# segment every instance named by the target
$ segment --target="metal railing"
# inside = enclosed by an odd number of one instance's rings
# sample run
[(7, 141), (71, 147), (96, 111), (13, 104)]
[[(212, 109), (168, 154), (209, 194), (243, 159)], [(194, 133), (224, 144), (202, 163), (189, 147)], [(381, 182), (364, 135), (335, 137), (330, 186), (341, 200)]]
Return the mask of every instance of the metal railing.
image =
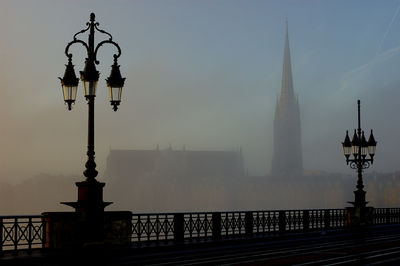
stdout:
[(377, 225), (380, 224), (399, 224), (400, 222), (400, 208), (374, 208), (373, 215), (373, 221), (372, 223)]
[(318, 210), (297, 210), (263, 211), (223, 212), (170, 213), (158, 214), (133, 214), (132, 221), (132, 242), (139, 245), (146, 243), (152, 244), (156, 243), (181, 242), (206, 241), (233, 238), (245, 238), (249, 237), (270, 235), (287, 232), (303, 232), (313, 230), (323, 230), (339, 228), (343, 228), (347, 226), (348, 215), (346, 209), (322, 209)]
[(43, 248), (46, 241), (45, 238), (45, 225), (42, 215), (31, 215), (29, 216), (0, 216), (0, 251), (11, 250), (20, 250), (22, 249), (29, 250), (37, 248)]
[[(349, 212), (345, 209), (316, 209), (312, 210), (283, 210), (261, 211), (212, 212), (176, 213), (162, 213), (132, 214), (132, 229), (131, 242), (134, 246), (213, 241), (225, 239), (239, 239), (269, 236), (291, 232), (306, 232), (345, 228), (349, 226)], [(28, 250), (44, 248), (46, 241), (46, 225), (44, 216), (40, 215), (33, 216), (0, 216), (0, 252), (10, 250)], [(372, 213), (371, 224), (375, 225), (390, 224), (400, 224), (400, 208), (375, 208)]]

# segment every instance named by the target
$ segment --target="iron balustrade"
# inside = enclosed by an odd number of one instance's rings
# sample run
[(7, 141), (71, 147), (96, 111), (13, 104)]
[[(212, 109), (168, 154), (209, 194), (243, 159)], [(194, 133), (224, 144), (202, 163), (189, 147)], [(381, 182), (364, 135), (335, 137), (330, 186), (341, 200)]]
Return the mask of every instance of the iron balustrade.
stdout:
[[(270, 235), (287, 232), (303, 232), (311, 230), (326, 230), (347, 227), (348, 212), (344, 209), (320, 209), (316, 210), (284, 210), (262, 211), (215, 212), (176, 213), (150, 214), (133, 214), (132, 221), (132, 242), (136, 245), (149, 244), (149, 245), (175, 242), (179, 243), (199, 241), (201, 242), (233, 238), (244, 238)], [(400, 209), (391, 209), (390, 214), (396, 210), (400, 211)]]
[(373, 217), (373, 224), (396, 224), (400, 223), (400, 208), (374, 208)]
[(132, 235), (131, 242), (141, 243), (147, 241), (168, 241), (174, 239), (174, 214), (169, 214), (167, 213), (163, 214), (132, 214)]
[(22, 249), (29, 250), (37, 248), (43, 248), (46, 241), (45, 238), (45, 223), (42, 215), (30, 215), (28, 216), (0, 216), (0, 251), (13, 250), (20, 250)]
[[(132, 229), (131, 242), (134, 247), (146, 245), (166, 245), (183, 243), (212, 241), (224, 239), (237, 239), (268, 236), (290, 232), (322, 231), (332, 229), (337, 229), (349, 227), (348, 218), (348, 211), (344, 209), (312, 209), (310, 210), (283, 210), (249, 211), (213, 212), (169, 213), (146, 213), (132, 214)], [(43, 215), (31, 215), (29, 216), (0, 216), (0, 252), (12, 250), (28, 250), (44, 248), (46, 241), (46, 225)], [(371, 223), (375, 225), (384, 224), (400, 224), (400, 208), (374, 208)]]

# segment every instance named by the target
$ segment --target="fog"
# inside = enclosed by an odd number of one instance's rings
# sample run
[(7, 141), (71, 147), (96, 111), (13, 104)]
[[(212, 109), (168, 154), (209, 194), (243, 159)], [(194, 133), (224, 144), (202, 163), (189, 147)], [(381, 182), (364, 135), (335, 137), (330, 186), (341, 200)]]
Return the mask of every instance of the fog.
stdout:
[[(109, 75), (114, 50), (111, 46), (99, 49), (100, 77), (96, 102), (96, 158), (100, 179), (105, 179), (106, 160), (110, 149), (145, 149), (166, 148), (198, 150), (242, 150), (248, 176), (266, 176), (269, 172), (272, 155), (273, 121), (276, 99), (280, 89), (284, 35), (284, 21), (288, 19), (293, 72), (294, 88), (299, 100), (302, 129), (303, 162), (305, 170), (352, 175), (353, 171), (345, 163), (341, 146), (346, 130), (353, 130), (357, 125), (356, 100), (361, 99), (361, 127), (367, 131), (372, 128), (378, 144), (374, 164), (369, 171), (389, 173), (399, 170), (398, 141), (400, 130), (399, 104), (400, 92), (400, 34), (399, 1), (301, 1), (186, 1), (182, 0), (100, 1), (57, 1), (1, 0), (0, 5), (0, 183), (17, 186), (43, 176), (68, 177), (71, 185), (61, 188), (55, 184), (48, 187), (54, 192), (54, 186), (75, 197), (76, 189), (73, 184), (82, 174), (86, 159), (87, 123), (87, 109), (80, 83), (76, 103), (70, 113), (63, 102), (59, 77), (63, 75), (67, 59), (64, 53), (65, 45), (72, 40), (74, 34), (84, 28), (91, 12), (95, 13), (101, 28), (111, 33), (123, 51), (119, 61), (123, 77), (127, 77), (119, 111), (113, 112), (109, 103), (104, 79)], [(84, 56), (82, 47), (76, 46), (71, 49), (76, 71), (83, 69)], [(107, 37), (96, 33), (98, 42)], [(46, 194), (46, 186), (40, 192)], [(69, 182), (60, 182), (64, 187)]]

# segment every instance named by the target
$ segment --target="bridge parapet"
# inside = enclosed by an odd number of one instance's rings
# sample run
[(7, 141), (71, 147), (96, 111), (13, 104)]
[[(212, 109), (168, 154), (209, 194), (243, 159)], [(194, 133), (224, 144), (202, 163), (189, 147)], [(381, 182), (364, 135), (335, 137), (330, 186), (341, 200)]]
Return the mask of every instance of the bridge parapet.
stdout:
[[(334, 229), (347, 228), (351, 226), (349, 211), (345, 209), (310, 209), (306, 210), (282, 210), (211, 212), (165, 213), (140, 213), (131, 215), (131, 230), (126, 229), (126, 223), (122, 223), (119, 218), (114, 222), (121, 232), (130, 234), (130, 242), (133, 247), (160, 245), (167, 245), (217, 241), (231, 239), (244, 239), (280, 235), (291, 232), (298, 233), (314, 231), (324, 231)], [(46, 243), (51, 243), (51, 233), (51, 228), (44, 215), (35, 215), (33, 216), (0, 216), (0, 254), (8, 250), (28, 250), (46, 248)], [(395, 224), (400, 224), (400, 208), (373, 208), (370, 225)], [(110, 238), (113, 232), (107, 232)], [(112, 226), (113, 230), (117, 227)]]
[(132, 219), (132, 244), (139, 246), (146, 244), (167, 244), (171, 242), (179, 243), (200, 241), (200, 242), (226, 239), (260, 237), (269, 235), (282, 234), (286, 232), (303, 232), (315, 230), (325, 230), (339, 228), (345, 228), (348, 224), (348, 214), (346, 209), (314, 209), (312, 210), (280, 210), (258, 211), (208, 212), (184, 213), (133, 214)]
[(400, 222), (400, 208), (375, 208), (373, 214), (373, 224), (399, 224)]

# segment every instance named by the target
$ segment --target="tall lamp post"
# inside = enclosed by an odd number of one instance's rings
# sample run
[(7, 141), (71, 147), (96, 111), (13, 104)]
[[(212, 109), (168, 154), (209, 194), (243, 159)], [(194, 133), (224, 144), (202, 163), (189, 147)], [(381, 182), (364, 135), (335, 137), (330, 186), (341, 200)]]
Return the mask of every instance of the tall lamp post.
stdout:
[[(364, 186), (363, 183), (362, 174), (363, 170), (369, 168), (373, 163), (373, 159), (375, 154), (377, 141), (375, 141), (372, 130), (368, 141), (366, 141), (365, 135), (361, 128), (360, 123), (360, 100), (358, 100), (358, 128), (354, 130), (354, 134), (351, 142), (347, 130), (346, 135), (344, 141), (342, 144), (347, 165), (350, 165), (351, 169), (356, 169), (358, 174), (357, 184), (356, 188), (358, 189), (354, 192), (355, 198), (355, 202), (350, 202), (356, 208), (361, 209), (365, 208), (368, 202), (366, 202), (365, 197), (366, 192), (363, 190)], [(354, 155), (352, 159), (350, 158), (351, 154)], [(367, 158), (367, 154), (369, 154), (369, 158)]]
[[(90, 22), (86, 22), (87, 28), (82, 30), (75, 34), (72, 41), (68, 43), (65, 49), (65, 53), (68, 58), (68, 63), (66, 66), (64, 77), (60, 78), (64, 100), (68, 107), (68, 110), (71, 110), (76, 98), (78, 85), (78, 79), (75, 74), (74, 67), (72, 63), (72, 55), (68, 49), (74, 44), (80, 44), (87, 50), (87, 57), (85, 63), (84, 70), (80, 72), (80, 76), (83, 83), (84, 95), (88, 104), (88, 141), (87, 154), (88, 158), (85, 165), (86, 169), (83, 173), (87, 180), (76, 183), (78, 190), (78, 202), (64, 202), (64, 204), (74, 207), (76, 211), (85, 213), (85, 217), (95, 217), (104, 212), (104, 208), (111, 203), (107, 202), (103, 202), (103, 188), (105, 184), (97, 181), (95, 177), (99, 174), (96, 169), (94, 143), (94, 105), (97, 85), (99, 77), (99, 73), (96, 69), (96, 64), (100, 64), (97, 58), (97, 54), (100, 47), (105, 44), (110, 44), (117, 48), (117, 52), (114, 56), (114, 62), (111, 68), (111, 74), (106, 80), (109, 91), (110, 102), (115, 112), (117, 110), (121, 100), (121, 94), (125, 79), (121, 75), (117, 61), (121, 54), (121, 50), (118, 44), (113, 41), (112, 35), (98, 27), (99, 23), (95, 21), (95, 13), (90, 13)], [(108, 36), (108, 39), (101, 41), (95, 47), (95, 30)], [(77, 36), (89, 31), (88, 42), (85, 42), (77, 38)]]

